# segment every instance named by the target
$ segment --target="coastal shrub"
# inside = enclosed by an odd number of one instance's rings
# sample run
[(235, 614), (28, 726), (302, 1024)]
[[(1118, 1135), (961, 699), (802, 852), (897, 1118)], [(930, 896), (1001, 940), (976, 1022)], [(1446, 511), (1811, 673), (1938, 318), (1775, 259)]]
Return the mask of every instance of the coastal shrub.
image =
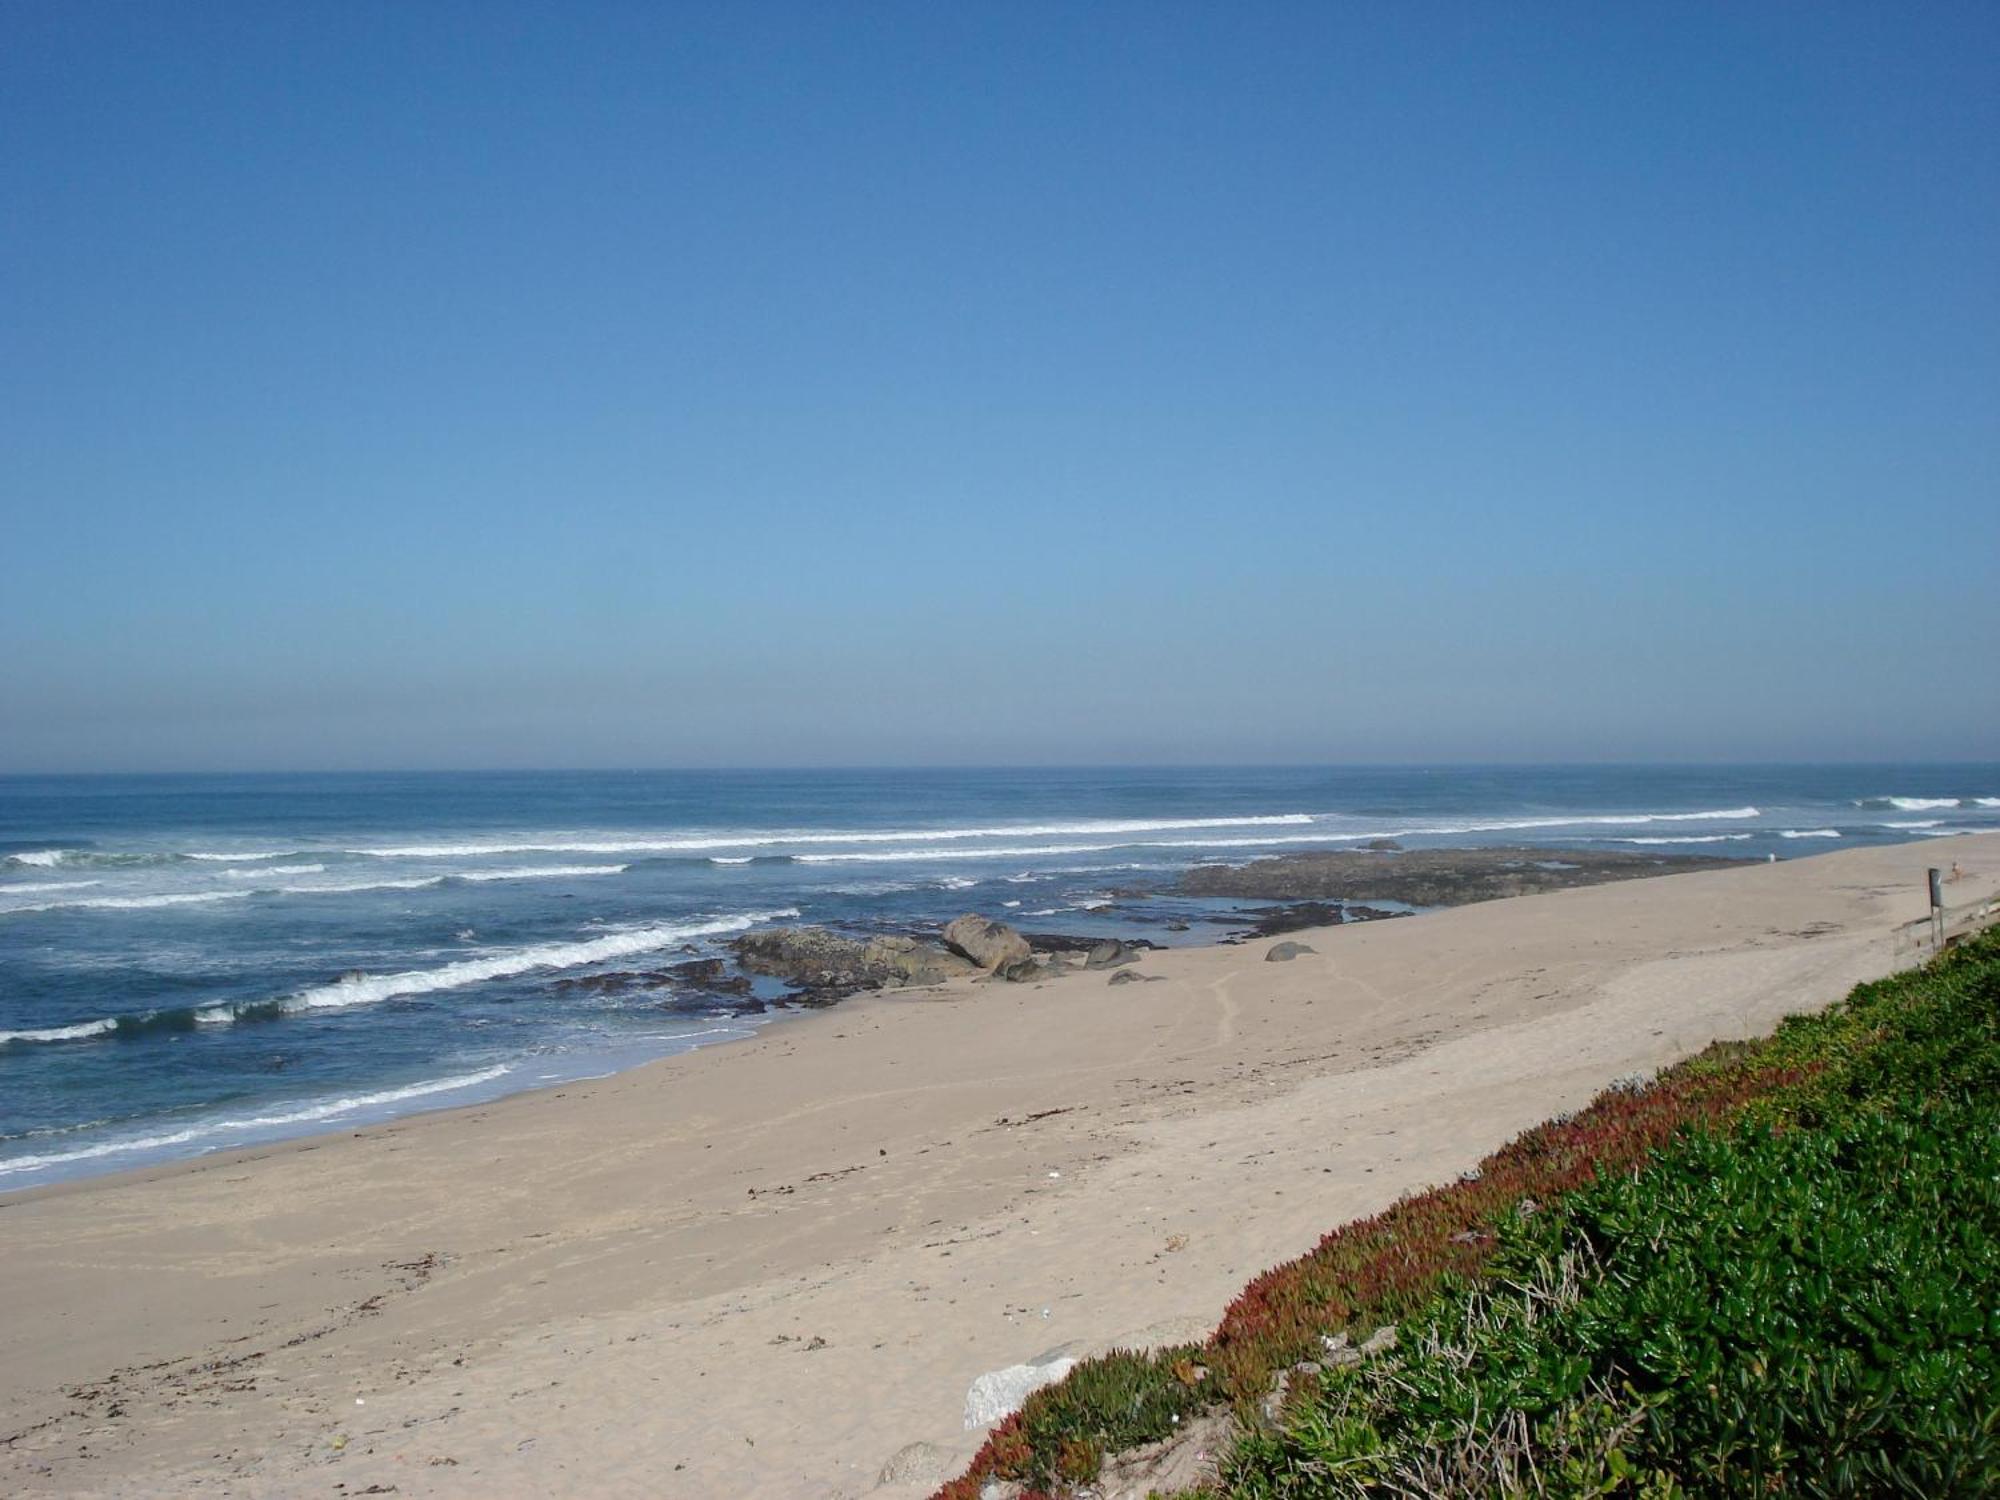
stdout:
[[(1423, 1325), (1440, 1348), (1434, 1317), (1477, 1304), (1497, 1320), (1506, 1309), (1490, 1299), (1497, 1275), (1527, 1287), (1563, 1258), (1595, 1253), (1579, 1205), (1648, 1179), (1649, 1164), (1687, 1136), (1747, 1121), (1775, 1145), (1800, 1132), (1874, 1128), (1888, 1108), (1993, 1097), (2000, 1082), (2000, 940), (1989, 935), (1910, 973), (1861, 987), (1826, 1013), (1789, 1019), (1763, 1041), (1717, 1044), (1644, 1085), (1614, 1086), (1581, 1113), (1536, 1127), (1487, 1158), (1473, 1174), (1330, 1233), (1311, 1253), (1257, 1277), (1231, 1305), (1199, 1360), (1205, 1374), (1197, 1388), (1173, 1377), (1177, 1361), (1131, 1356), (1100, 1377), (1088, 1361), (996, 1429), (965, 1475), (940, 1491), (940, 1500), (970, 1500), (986, 1478), (1006, 1478), (1059, 1492), (1093, 1474), (1108, 1453), (1166, 1436), (1192, 1409), (1231, 1404), (1248, 1430), (1235, 1472), (1242, 1494), (1347, 1493), (1395, 1459), (1369, 1415), (1349, 1412), (1351, 1379), (1297, 1382), (1286, 1404), (1284, 1433), (1265, 1433), (1259, 1410), (1279, 1371), (1322, 1355), (1324, 1338), (1344, 1333), (1357, 1342), (1382, 1324)], [(1646, 1466), (1644, 1436), (1661, 1430), (1662, 1377), (1571, 1350), (1522, 1378), (1548, 1383), (1539, 1404), (1488, 1407), (1487, 1425), (1456, 1428), (1458, 1447), (1438, 1437), (1428, 1480), (1395, 1493), (1507, 1492), (1506, 1485), (1461, 1482), (1527, 1463), (1534, 1490), (1655, 1496), (1683, 1493), (1673, 1472)], [(1310, 1473), (1315, 1489), (1255, 1488)], [(1773, 1276), (1789, 1263), (1772, 1251), (1756, 1263)], [(1532, 1322), (1540, 1303), (1529, 1299), (1522, 1315)]]
[(1453, 1494), (1985, 1495), (2000, 1492), (2000, 1308), (2000, 1111), (1990, 1102), (1912, 1097), (1825, 1128), (1782, 1130), (1754, 1123), (1729, 1136), (1698, 1131), (1638, 1175), (1605, 1177), (1497, 1256), (1488, 1281), (1441, 1300), (1386, 1357), (1322, 1383), (1313, 1409), (1243, 1446), (1229, 1471), (1227, 1493), (1250, 1500), (1298, 1496)]
[(1438, 1494), (1970, 1495), (2000, 1492), (2000, 1101), (2000, 946), (1989, 940), (1917, 974), (1861, 988), (1836, 1012), (1786, 1023), (1762, 1053), (1776, 1062), (1820, 1064), (1806, 1085), (1793, 1081), (1754, 1103), (1733, 1126), (1692, 1131), (1636, 1172), (1608, 1173), (1535, 1216), (1506, 1226), (1482, 1281), (1458, 1287), (1405, 1327), (1396, 1354), (1318, 1384), (1310, 1407), (1288, 1409), (1282, 1430), (1248, 1436), (1231, 1462), (1225, 1493), (1243, 1497)]

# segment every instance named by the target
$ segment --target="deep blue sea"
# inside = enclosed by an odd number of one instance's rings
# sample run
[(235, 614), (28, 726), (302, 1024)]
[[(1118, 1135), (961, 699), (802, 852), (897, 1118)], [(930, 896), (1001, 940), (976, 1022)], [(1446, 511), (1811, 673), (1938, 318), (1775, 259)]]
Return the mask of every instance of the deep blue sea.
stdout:
[(1781, 857), (2000, 826), (2000, 765), (1698, 768), (1410, 768), (409, 774), (0, 778), (0, 1190), (477, 1100), (742, 1036), (787, 1014), (741, 1015), (701, 994), (655, 989), (597, 991), (563, 981), (674, 961), (758, 924), (786, 921), (913, 925), (977, 909), (1038, 931), (1133, 933), (1173, 941), (1163, 917), (1194, 917), (1185, 941), (1216, 936), (1199, 903), (1113, 894), (1166, 881), (1190, 864), (1393, 837), (1409, 847), (1504, 842)]

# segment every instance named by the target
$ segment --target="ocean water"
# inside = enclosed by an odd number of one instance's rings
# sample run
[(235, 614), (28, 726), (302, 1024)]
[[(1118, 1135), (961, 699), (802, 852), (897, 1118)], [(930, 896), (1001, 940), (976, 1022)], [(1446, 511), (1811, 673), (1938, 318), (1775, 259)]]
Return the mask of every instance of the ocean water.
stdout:
[(2000, 765), (1695, 768), (1410, 768), (598, 773), (0, 778), (0, 1191), (459, 1103), (618, 1068), (783, 1023), (783, 1004), (749, 1016), (698, 991), (573, 984), (574, 980), (701, 957), (753, 925), (793, 921), (909, 927), (976, 909), (1033, 930), (1211, 941), (1220, 904), (1128, 892), (1165, 885), (1191, 864), (1394, 837), (1409, 847), (1500, 843), (1779, 857), (2000, 827)]

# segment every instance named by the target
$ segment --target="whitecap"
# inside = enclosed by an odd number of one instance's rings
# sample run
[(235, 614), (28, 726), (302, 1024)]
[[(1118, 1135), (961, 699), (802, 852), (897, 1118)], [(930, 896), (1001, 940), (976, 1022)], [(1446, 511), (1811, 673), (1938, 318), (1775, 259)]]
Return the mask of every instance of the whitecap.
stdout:
[(103, 1019), (84, 1023), (61, 1027), (0, 1031), (0, 1045), (11, 1043), (48, 1043), (83, 1039), (108, 1033), (116, 1029), (116, 1020)]
[(1610, 841), (1639, 845), (1676, 845), (1705, 844), (1748, 840), (1755, 836), (1748, 833), (1675, 836), (1643, 836), (1614, 838)]
[(0, 1159), (0, 1175), (36, 1170), (115, 1155), (159, 1150), (188, 1144), (216, 1135), (267, 1130), (330, 1120), (354, 1112), (473, 1087), (496, 1080), (512, 1070), (506, 1065), (498, 1065), (473, 1073), (424, 1081), (399, 1088), (333, 1099), (285, 1113), (218, 1120), (167, 1133), (104, 1142), (67, 1151)]
[(8, 862), (26, 867), (43, 868), (51, 868), (61, 864), (72, 851), (60, 849), (45, 849), (45, 850), (21, 852), (8, 856)]
[(544, 969), (566, 969), (668, 947), (699, 938), (746, 930), (760, 922), (799, 915), (795, 908), (776, 911), (743, 913), (704, 922), (647, 926), (576, 942), (535, 945), (444, 965), (438, 968), (377, 975), (354, 975), (304, 991), (284, 1002), (287, 1009), (306, 1010), (340, 1009), (408, 995), (425, 994)]
[(1288, 813), (1180, 819), (1087, 820), (1071, 823), (896, 830), (812, 831), (722, 833), (664, 838), (639, 835), (580, 838), (555, 837), (514, 842), (501, 842), (355, 847), (344, 852), (384, 858), (444, 858), (539, 852), (612, 854), (623, 853), (664, 853), (788, 845), (870, 844), (1109, 834), (1246, 826), (1309, 825), (1315, 821), (1313, 814)]
[(477, 882), (618, 875), (625, 872), (630, 866), (620, 865), (578, 865), (531, 867), (485, 871), (462, 872), (454, 878)]
[(1837, 829), (1823, 828), (1806, 830), (1781, 830), (1778, 836), (1788, 839), (1811, 838), (1839, 838), (1843, 836)]
[(92, 897), (69, 901), (52, 901), (0, 908), (0, 914), (15, 914), (70, 909), (97, 909), (138, 910), (210, 903), (246, 897), (254, 893), (243, 890), (225, 890), (212, 892), (166, 893), (144, 896), (114, 897)]

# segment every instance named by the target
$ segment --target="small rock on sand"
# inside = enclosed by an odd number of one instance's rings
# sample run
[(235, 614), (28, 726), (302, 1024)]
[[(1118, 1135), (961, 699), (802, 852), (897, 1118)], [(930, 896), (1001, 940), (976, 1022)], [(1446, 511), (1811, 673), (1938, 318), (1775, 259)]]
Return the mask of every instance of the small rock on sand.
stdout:
[(1017, 1411), (1031, 1392), (1063, 1378), (1077, 1362), (1074, 1358), (1064, 1357), (1042, 1364), (1020, 1364), (983, 1374), (972, 1382), (965, 1400), (964, 1424), (967, 1429), (985, 1427)]
[(1292, 941), (1284, 941), (1273, 945), (1265, 956), (1267, 962), (1285, 962), (1303, 954), (1311, 954), (1317, 952), (1309, 945)]
[(877, 1482), (882, 1485), (920, 1485), (934, 1488), (944, 1483), (958, 1466), (958, 1460), (950, 1450), (933, 1443), (919, 1441), (911, 1443), (900, 1449), (887, 1461), (880, 1472)]

